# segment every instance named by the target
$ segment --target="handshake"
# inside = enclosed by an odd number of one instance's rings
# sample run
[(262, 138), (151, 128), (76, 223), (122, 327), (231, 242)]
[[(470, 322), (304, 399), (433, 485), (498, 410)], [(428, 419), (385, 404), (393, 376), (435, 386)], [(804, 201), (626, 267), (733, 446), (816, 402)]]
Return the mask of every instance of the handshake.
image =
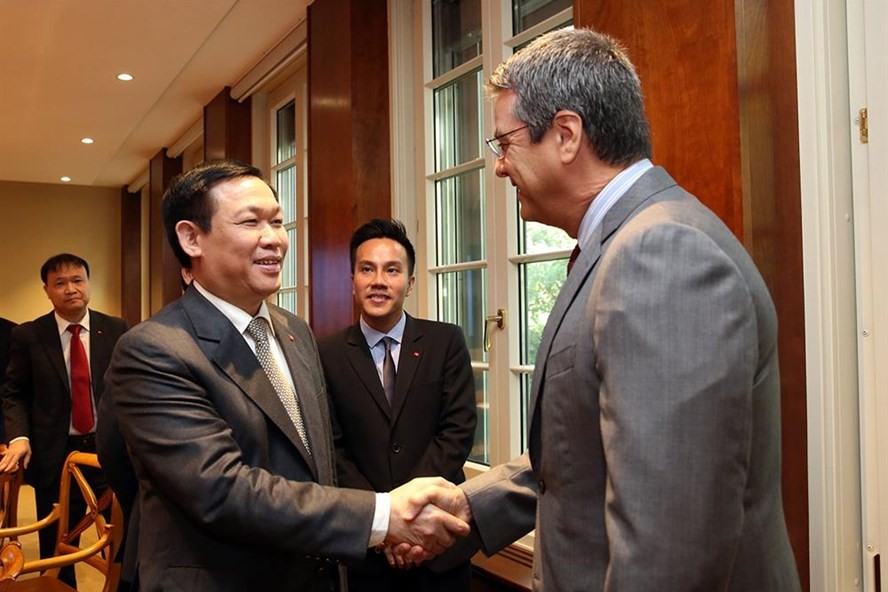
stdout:
[(454, 544), (457, 536), (466, 536), (470, 533), (471, 510), (464, 492), (449, 481), (439, 477), (425, 477), (416, 479), (390, 492), (391, 510), (388, 530), (383, 547), (389, 564), (395, 567), (408, 568), (435, 557)]

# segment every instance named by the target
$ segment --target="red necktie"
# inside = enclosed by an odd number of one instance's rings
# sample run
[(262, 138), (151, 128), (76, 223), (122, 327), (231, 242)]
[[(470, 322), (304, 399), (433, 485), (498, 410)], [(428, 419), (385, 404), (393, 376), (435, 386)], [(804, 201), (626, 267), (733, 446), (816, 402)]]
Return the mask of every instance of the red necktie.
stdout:
[(577, 244), (572, 251), (567, 264), (567, 272), (569, 275), (581, 251), (579, 245)]
[(77, 324), (72, 324), (66, 329), (72, 333), (70, 353), (72, 412), (72, 422), (74, 429), (83, 434), (89, 433), (94, 425), (90, 392), (90, 379), (89, 366), (86, 352), (80, 337), (81, 326)]

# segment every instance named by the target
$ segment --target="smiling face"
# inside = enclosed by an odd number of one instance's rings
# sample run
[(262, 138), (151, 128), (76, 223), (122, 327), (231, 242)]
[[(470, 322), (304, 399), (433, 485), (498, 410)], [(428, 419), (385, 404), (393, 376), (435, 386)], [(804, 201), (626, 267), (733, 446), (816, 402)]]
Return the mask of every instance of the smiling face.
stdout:
[(55, 311), (63, 318), (72, 323), (80, 321), (85, 314), (90, 298), (90, 289), (89, 278), (84, 267), (79, 265), (63, 264), (58, 269), (48, 271), (44, 288), (45, 293), (52, 303)]
[(182, 248), (191, 256), (193, 277), (207, 290), (252, 315), (256, 313), (262, 301), (280, 288), (282, 264), (288, 248), (288, 241), (279, 205), (268, 185), (257, 177), (246, 176), (224, 181), (215, 186), (210, 192), (215, 208), (209, 232), (204, 232), (191, 221), (180, 221), (176, 228)]
[[(499, 142), (502, 156), (495, 161), (495, 173), (501, 177), (508, 177), (517, 190), (517, 196), (521, 205), (520, 214), (524, 220), (552, 224), (552, 209), (557, 210), (557, 204), (549, 197), (558, 186), (558, 174), (560, 167), (557, 157), (557, 152), (552, 149), (551, 142), (552, 129), (548, 130), (539, 142), (532, 144), (528, 129), (524, 128), (510, 134)], [(503, 134), (527, 124), (513, 115), (513, 105), (517, 95), (512, 91), (504, 91), (497, 96), (494, 106), (495, 135)]]
[(362, 311), (362, 317), (369, 326), (380, 332), (388, 332), (401, 318), (405, 299), (411, 292), (415, 279), (410, 273), (407, 252), (403, 245), (394, 240), (386, 238), (374, 238), (366, 241), (358, 246), (355, 257), (355, 265), (352, 278), (354, 299)]

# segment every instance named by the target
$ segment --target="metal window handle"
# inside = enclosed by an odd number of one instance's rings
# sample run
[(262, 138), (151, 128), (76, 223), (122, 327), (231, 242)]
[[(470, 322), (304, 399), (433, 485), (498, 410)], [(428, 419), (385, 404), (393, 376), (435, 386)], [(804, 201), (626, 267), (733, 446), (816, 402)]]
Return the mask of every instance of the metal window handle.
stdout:
[(490, 330), (490, 324), (495, 323), (498, 329), (504, 329), (506, 322), (506, 310), (502, 308), (497, 310), (497, 315), (490, 315), (486, 316), (484, 327), (484, 333), (483, 337), (484, 343), (484, 352), (489, 352), (491, 347)]

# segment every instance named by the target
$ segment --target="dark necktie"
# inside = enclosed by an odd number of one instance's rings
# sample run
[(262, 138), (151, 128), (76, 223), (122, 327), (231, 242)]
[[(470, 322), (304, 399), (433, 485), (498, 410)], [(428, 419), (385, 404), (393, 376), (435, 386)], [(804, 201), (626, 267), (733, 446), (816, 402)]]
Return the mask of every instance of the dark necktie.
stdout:
[(72, 333), (70, 348), (70, 376), (72, 403), (72, 424), (75, 430), (82, 434), (90, 433), (94, 424), (90, 391), (90, 380), (89, 365), (85, 349), (80, 337), (81, 325), (77, 324), (70, 324), (66, 329)]
[(256, 355), (261, 365), (284, 406), (300, 437), (307, 451), (311, 452), (302, 414), (297, 396), (279, 367), (270, 348), (267, 329), (268, 324), (264, 317), (256, 317), (251, 320), (247, 328), (248, 333), (252, 336), (256, 344)]
[(579, 256), (581, 251), (578, 243), (572, 251), (567, 264), (567, 273), (570, 274), (576, 261)]
[(393, 339), (389, 337), (385, 337), (382, 339), (385, 349), (383, 364), (383, 384), (385, 395), (389, 405), (391, 405), (395, 394), (395, 387), (396, 371), (395, 366), (391, 352), (391, 344)]

